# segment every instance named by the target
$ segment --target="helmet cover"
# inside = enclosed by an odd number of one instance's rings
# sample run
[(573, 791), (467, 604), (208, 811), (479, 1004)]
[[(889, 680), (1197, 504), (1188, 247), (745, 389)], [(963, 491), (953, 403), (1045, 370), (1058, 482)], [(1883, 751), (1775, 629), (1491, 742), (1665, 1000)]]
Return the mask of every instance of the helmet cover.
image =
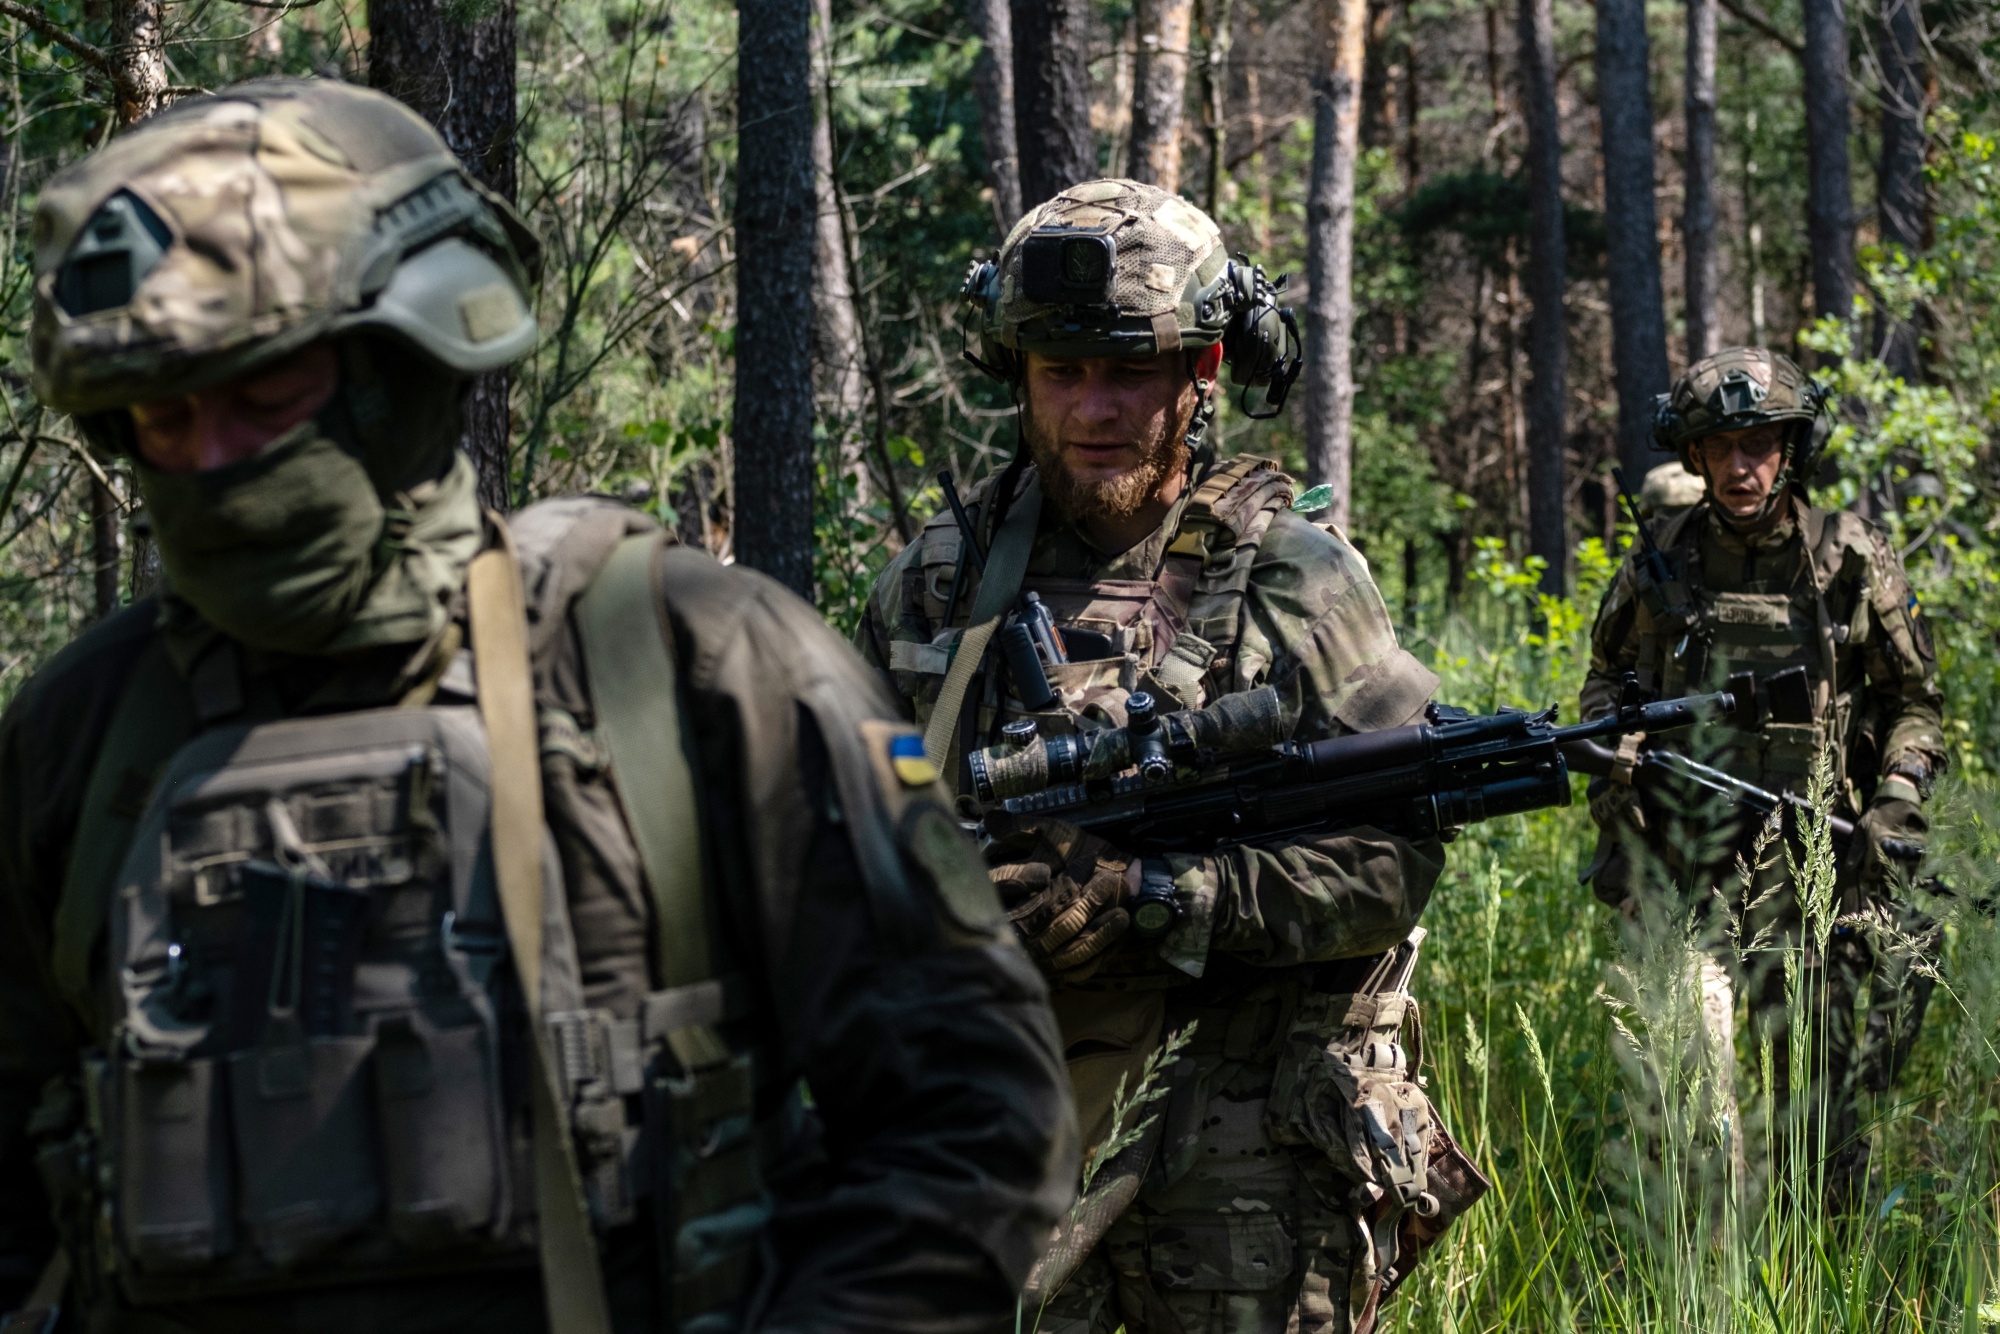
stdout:
[(530, 350), (536, 337), (528, 290), (539, 261), (539, 244), (510, 206), (468, 176), (430, 124), (385, 94), (329, 80), (269, 78), (175, 104), (54, 177), (42, 192), (34, 221), (36, 284), (32, 347), (34, 388), (48, 406), (81, 416), (201, 388), (253, 371), (321, 337), (372, 327), (399, 334), (449, 371), (464, 375), (506, 364)]
[(1026, 352), (1067, 357), (1135, 356), (1206, 347), (1221, 342), (1237, 305), (1220, 230), (1206, 214), (1177, 195), (1151, 185), (1124, 179), (1098, 179), (1074, 186), (1028, 212), (1013, 228), (994, 267), (975, 269), (975, 286), (966, 296), (983, 307), (977, 329), (987, 361), (997, 363)]
[(1787, 434), (1787, 453), (1794, 477), (1807, 479), (1828, 431), (1815, 428), (1821, 424), (1828, 392), (1786, 356), (1763, 348), (1738, 347), (1725, 350), (1693, 364), (1656, 403), (1654, 438), (1658, 448), (1675, 450), (1684, 469), (1698, 474), (1691, 446), (1703, 437), (1771, 424), (1794, 424)]

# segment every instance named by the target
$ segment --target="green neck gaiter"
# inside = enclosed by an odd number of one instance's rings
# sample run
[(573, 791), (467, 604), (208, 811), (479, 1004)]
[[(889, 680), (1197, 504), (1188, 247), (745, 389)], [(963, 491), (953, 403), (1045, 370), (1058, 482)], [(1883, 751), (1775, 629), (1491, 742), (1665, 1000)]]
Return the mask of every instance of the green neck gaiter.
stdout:
[(169, 594), (187, 603), (220, 631), (254, 648), (293, 654), (330, 654), (395, 643), (419, 643), (444, 626), (452, 597), (483, 540), (472, 464), (460, 454), (441, 478), (396, 495), (409, 508), (385, 507), (360, 462), (312, 421), (276, 440), (253, 459), (202, 473), (164, 473), (134, 459), (133, 469), (152, 521)]

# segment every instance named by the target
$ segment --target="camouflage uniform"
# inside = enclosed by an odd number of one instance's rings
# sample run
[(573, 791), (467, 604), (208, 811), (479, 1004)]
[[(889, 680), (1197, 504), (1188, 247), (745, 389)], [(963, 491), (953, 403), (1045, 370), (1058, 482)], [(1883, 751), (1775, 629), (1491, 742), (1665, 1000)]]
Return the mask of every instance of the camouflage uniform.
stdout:
[[(1676, 388), (1661, 416), (1684, 425), (1660, 434), (1684, 451), (1701, 435), (1774, 421), (1796, 422), (1767, 530), (1747, 535), (1708, 500), (1647, 522), (1674, 575), (1672, 587), (1654, 588), (1634, 550), (1604, 596), (1592, 634), (1592, 661), (1580, 702), (1586, 719), (1612, 710), (1628, 671), (1663, 696), (1721, 687), (1731, 673), (1804, 668), (1813, 705), (1810, 723), (1767, 722), (1755, 733), (1711, 725), (1645, 743), (1676, 748), (1765, 789), (1803, 794), (1815, 760), (1825, 750), (1834, 760), (1835, 814), (1860, 819), (1861, 829), (1841, 877), (1840, 914), (1886, 906), (1888, 886), (1874, 842), (1886, 834), (1922, 836), (1921, 804), (1945, 762), (1935, 660), (1928, 631), (1897, 554), (1879, 529), (1854, 514), (1816, 509), (1790, 479), (1809, 474), (1823, 433), (1821, 410), (1802, 374), (1787, 361), (1755, 349), (1738, 349), (1697, 364)], [(1589, 875), (1600, 897), (1615, 905), (1644, 890), (1649, 859), (1701, 904), (1715, 885), (1735, 904), (1734, 858), (1757, 832), (1741, 819), (1686, 818), (1600, 779), (1593, 787), (1592, 811), (1604, 831)], [(1834, 1114), (1828, 1125), (1829, 1150), (1847, 1154), (1836, 1167), (1849, 1172), (1865, 1160), (1865, 1145), (1857, 1145), (1851, 1100), (1854, 1056), (1853, 1001), (1871, 959), (1862, 933), (1839, 925), (1825, 960), (1808, 951), (1807, 966), (1826, 969), (1825, 1068)], [(1775, 1027), (1786, 1010), (1779, 950), (1765, 948), (1739, 961), (1753, 1011)], [(1767, 924), (1798, 938), (1800, 912), (1779, 856), (1752, 896), (1777, 891), (1747, 922), (1745, 940)], [(1789, 1077), (1780, 1033), (1777, 1078)]]
[[(1164, 1105), (1160, 1151), (1135, 1202), (1041, 1316), (1042, 1330), (1247, 1334), (1364, 1329), (1373, 1321), (1379, 1286), (1350, 1191), (1323, 1155), (1274, 1143), (1264, 1114), (1293, 1017), (1308, 992), (1352, 990), (1351, 959), (1395, 947), (1418, 920), (1443, 863), (1441, 846), (1366, 830), (1168, 858), (1181, 922), (1156, 942), (1126, 935), (1085, 982), (1057, 985), (1055, 999), (1088, 1144), (1107, 1133), (1111, 1090), (1166, 1033), (1196, 1027)], [(1187, 489), (1157, 530), (1128, 551), (1107, 553), (1044, 507), (1022, 587), (1038, 594), (1063, 629), (1102, 635), (1110, 655), (1047, 669), (1061, 702), (1036, 716), (1044, 731), (1123, 724), (1125, 697), (1141, 687), (1177, 708), (1269, 683), (1278, 687), (1301, 740), (1398, 725), (1421, 717), (1437, 679), (1401, 649), (1364, 559), (1341, 534), (1292, 513), (1292, 484), (1270, 464), (1248, 456), (1217, 462), (1199, 454)], [(944, 607), (962, 558), (961, 535), (949, 514), (934, 517), (879, 578), (856, 641), (919, 726), (929, 721), (963, 626)], [(1120, 181), (1073, 189), (1017, 228), (1007, 253), (1041, 220), (1103, 208), (1141, 220), (1154, 208), (1178, 209), (1176, 236), (1206, 226), (1210, 238), (1156, 283), (1169, 314), (1183, 274), (1210, 283), (1222, 269), (1211, 223), (1185, 203)], [(978, 746), (1023, 709), (989, 672), (967, 698)], [(991, 544), (995, 481), (970, 497)], [(1119, 231), (1120, 265), (1145, 243)], [(1023, 468), (1017, 496), (1036, 484), (1033, 467)], [(1005, 291), (1016, 282), (1003, 257)]]
[[(36, 371), (42, 393), (114, 449), (132, 446), (124, 385), (156, 396), (254, 371), (303, 342), (335, 334), (343, 373), (332, 404), (251, 459), (176, 478), (130, 458), (161, 531), (168, 586), (98, 625), (33, 677), (0, 720), (0, 1311), (15, 1306), (59, 1244), (69, 1263), (63, 1326), (108, 1331), (544, 1330), (544, 1292), (595, 1284), (613, 1329), (988, 1330), (1002, 1320), (1072, 1189), (1076, 1144), (1043, 983), (1018, 946), (940, 787), (893, 765), (909, 734), (864, 666), (799, 600), (761, 576), (672, 546), (648, 518), (601, 499), (558, 500), (482, 522), (455, 439), (462, 374), (520, 353), (531, 237), (472, 185), (430, 128), (384, 96), (336, 84), (273, 80), (181, 104), (57, 179), (43, 196)], [(661, 655), (638, 716), (676, 718), (688, 799), (609, 725), (618, 641)], [(534, 936), (517, 936), (499, 806), (502, 792), (534, 794), (542, 816), (515, 842), (548, 888)], [(567, 1190), (584, 1223), (583, 1275), (536, 1263)], [(569, 1180), (543, 1173), (542, 1089), (556, 1089)], [(526, 765), (503, 770), (497, 718), (511, 669)], [(335, 524), (363, 522), (359, 593), (323, 596), (347, 577)], [(626, 571), (638, 614), (609, 623), (592, 610), (613, 569)], [(286, 602), (242, 601), (274, 580), (327, 615), (274, 625)], [(496, 604), (521, 630), (512, 669), (481, 626)], [(203, 540), (201, 524), (272, 538), (270, 555)], [(703, 980), (677, 984), (695, 940), (714, 957)], [(654, 847), (663, 819), (688, 842)], [(512, 944), (539, 936), (537, 968)]]

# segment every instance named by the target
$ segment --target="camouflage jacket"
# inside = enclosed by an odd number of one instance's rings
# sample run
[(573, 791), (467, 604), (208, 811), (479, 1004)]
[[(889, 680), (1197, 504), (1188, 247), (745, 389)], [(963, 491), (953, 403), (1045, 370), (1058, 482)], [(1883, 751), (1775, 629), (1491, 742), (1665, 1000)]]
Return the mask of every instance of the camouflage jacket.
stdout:
[[(1279, 689), (1299, 740), (1398, 725), (1420, 716), (1437, 679), (1398, 646), (1389, 616), (1364, 559), (1342, 535), (1291, 513), (1289, 483), (1257, 460), (1230, 460), (1204, 468), (1158, 530), (1126, 552), (1106, 555), (1045, 506), (1023, 588), (1043, 593), (1060, 623), (1076, 623), (1064, 611), (1094, 597), (1102, 605), (1151, 597), (1174, 553), (1197, 548), (1203, 555), (1184, 632), (1171, 643), (1152, 607), (1125, 637), (1141, 678), (1185, 704), (1270, 683)], [(1203, 977), (1215, 953), (1258, 967), (1297, 965), (1379, 952), (1400, 942), (1420, 916), (1442, 865), (1442, 846), (1365, 829), (1170, 859), (1185, 916), (1157, 948), (1183, 979)], [(947, 513), (933, 519), (880, 577), (856, 638), (864, 656), (884, 675), (908, 716), (923, 722), (939, 692), (945, 661), (977, 589), (970, 571), (952, 625), (942, 618), (961, 542)], [(971, 498), (984, 512), (985, 485)]]
[(1716, 688), (1728, 672), (1804, 666), (1814, 691), (1816, 721), (1794, 728), (1768, 723), (1761, 738), (1735, 734), (1709, 737), (1721, 746), (1718, 763), (1750, 781), (1800, 790), (1818, 747), (1834, 743), (1850, 809), (1860, 810), (1879, 781), (1902, 759), (1919, 755), (1934, 776), (1946, 763), (1934, 649), (1901, 561), (1881, 530), (1853, 513), (1823, 511), (1796, 500), (1774, 531), (1750, 541), (1721, 524), (1707, 503), (1652, 523), (1655, 540), (1686, 585), (1691, 622), (1671, 619), (1650, 605), (1637, 557), (1627, 557), (1604, 596), (1592, 633), (1592, 660), (1580, 703), (1584, 718), (1600, 716), (1614, 707), (1624, 673), (1635, 670), (1647, 684), (1666, 693)]
[[(689, 554), (662, 581), (693, 765), (704, 800), (704, 860), (719, 940), (746, 979), (755, 1047), (773, 1058), (758, 1070), (759, 1115), (808, 1080), (815, 1113), (777, 1164), (762, 1329), (942, 1330), (992, 1326), (1014, 1309), (1015, 1291), (1071, 1193), (1077, 1143), (1044, 985), (993, 911), (972, 912), (967, 895), (992, 899), (968, 849), (924, 826), (884, 765), (874, 765), (880, 797), (856, 803), (848, 754), (894, 711), (861, 664), (806, 606), (765, 578)], [(134, 663), (172, 657), (161, 709), (249, 722), (378, 707), (403, 697), (412, 650), (401, 644), (331, 659), (262, 656), (172, 620), (149, 598), (99, 624), (33, 677), (0, 720), (0, 1218), (0, 1312), (24, 1296), (55, 1244), (30, 1121), (46, 1084), (77, 1069), (79, 1050), (104, 1039), (52, 976), (49, 942), (96, 760)], [(649, 521), (600, 501), (538, 505), (512, 521), (524, 560), (542, 735), (543, 797), (587, 1005), (629, 1021), (647, 994), (653, 901), (592, 726), (591, 696), (571, 615), (579, 568)], [(190, 1328), (291, 1328), (313, 1323), (386, 1330), (539, 1331), (544, 1325), (538, 1274), (518, 1267), (153, 1308)], [(605, 1276), (618, 1329), (659, 1328), (652, 1290), (653, 1238), (641, 1220), (602, 1237)], [(218, 651), (235, 663), (223, 689), (206, 666)], [(143, 802), (148, 776), (126, 772), (125, 798)], [(117, 1310), (99, 1310), (94, 1328), (127, 1329)], [(902, 886), (884, 890), (890, 863), (906, 867)], [(963, 882), (946, 883), (954, 847)], [(148, 1311), (136, 1327), (168, 1329)], [(436, 687), (451, 696), (453, 670)]]

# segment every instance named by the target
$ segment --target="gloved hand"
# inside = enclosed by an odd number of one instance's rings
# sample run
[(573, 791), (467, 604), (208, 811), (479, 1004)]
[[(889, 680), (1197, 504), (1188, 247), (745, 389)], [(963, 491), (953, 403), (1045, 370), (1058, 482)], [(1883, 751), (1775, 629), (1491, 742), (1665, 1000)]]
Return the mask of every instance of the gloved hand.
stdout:
[(1865, 892), (1878, 893), (1893, 885), (1898, 877), (1910, 877), (1916, 870), (1915, 861), (1890, 857), (1884, 849), (1885, 841), (1892, 839), (1922, 847), (1928, 831), (1928, 822), (1919, 803), (1891, 792), (1879, 793), (1858, 822), (1849, 860), (1857, 872), (1860, 886)]
[(1050, 821), (1001, 833), (988, 826), (996, 838), (986, 851), (990, 876), (998, 890), (1010, 920), (1037, 966), (1057, 981), (1073, 984), (1094, 974), (1105, 952), (1131, 927), (1126, 907), (1129, 859), (1092, 834), (1062, 821)]
[(1592, 780), (1586, 790), (1592, 819), (1601, 830), (1612, 832), (1628, 829), (1643, 834), (1648, 828), (1641, 795), (1631, 786), (1600, 777)]

